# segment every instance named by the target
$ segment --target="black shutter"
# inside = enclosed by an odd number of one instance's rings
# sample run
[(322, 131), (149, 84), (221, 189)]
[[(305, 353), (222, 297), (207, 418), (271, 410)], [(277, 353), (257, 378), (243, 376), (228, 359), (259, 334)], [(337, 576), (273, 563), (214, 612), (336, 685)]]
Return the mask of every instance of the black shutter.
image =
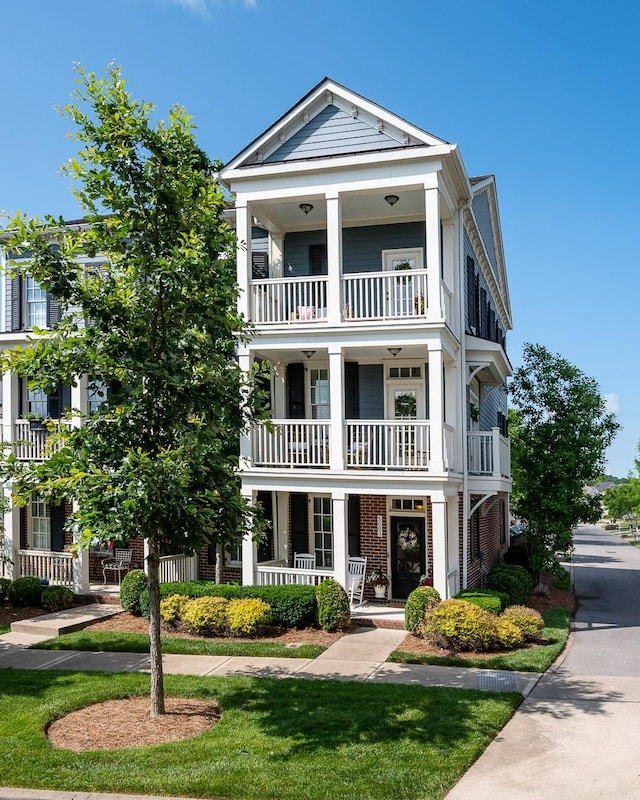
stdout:
[(344, 362), (344, 386), (345, 396), (344, 400), (345, 408), (345, 418), (349, 420), (355, 420), (360, 419), (359, 398), (359, 366), (357, 362)]
[(47, 415), (52, 419), (58, 419), (62, 417), (65, 411), (71, 408), (71, 387), (67, 384), (60, 384), (54, 393), (48, 395), (47, 401)]
[(304, 379), (304, 365), (300, 363), (287, 364), (288, 415), (289, 419), (305, 419)]
[(269, 278), (269, 262), (268, 253), (264, 252), (251, 252), (252, 264), (252, 279), (256, 280)]
[(49, 291), (47, 293), (47, 327), (52, 328), (56, 327), (60, 321), (61, 315), (60, 305), (57, 297)]
[(475, 265), (474, 259), (467, 255), (466, 265), (466, 269), (468, 317), (468, 328), (477, 330), (478, 325), (477, 314), (476, 281)]
[(299, 493), (290, 493), (291, 548), (290, 557), (292, 561), (294, 553), (309, 552), (308, 498), (307, 494)]
[(483, 338), (487, 338), (487, 315), (488, 317), (487, 293), (484, 288), (480, 288), (480, 316), (479, 335)]
[[(265, 410), (272, 410), (271, 381), (269, 375), (259, 374), (256, 380), (256, 387), (261, 396), (260, 399), (261, 408)], [(255, 360), (262, 363), (262, 359), (257, 359)]]
[(425, 378), (424, 382), (425, 390), (425, 419), (430, 419), (430, 389), (429, 366), (426, 362), (424, 366), (425, 372)]
[(349, 495), (347, 502), (348, 550), (350, 556), (360, 557), (360, 530), (361, 526), (360, 517), (360, 495)]
[(20, 514), (19, 526), (20, 528), (20, 549), (27, 549), (28, 544), (27, 539), (27, 508), (22, 506), (19, 510)]
[(324, 275), (328, 274), (327, 246), (324, 242), (319, 244), (314, 244), (309, 246), (309, 258), (310, 274), (313, 276)]
[(51, 546), (52, 551), (60, 552), (64, 550), (65, 543), (64, 541), (65, 537), (64, 526), (65, 521), (64, 510), (64, 502), (56, 506), (50, 505), (50, 512)]
[(23, 281), (21, 276), (16, 276), (11, 279), (11, 321), (10, 330), (15, 331), (23, 329), (23, 304), (22, 300), (23, 294)]
[(264, 518), (268, 521), (258, 546), (257, 558), (259, 562), (266, 561), (270, 561), (274, 559), (273, 520), (273, 498), (271, 492), (263, 491), (259, 491), (256, 498), (258, 503), (262, 506), (262, 511)]
[(212, 543), (207, 546), (207, 565), (215, 565), (216, 563), (217, 555), (216, 551), (217, 547), (216, 543)]

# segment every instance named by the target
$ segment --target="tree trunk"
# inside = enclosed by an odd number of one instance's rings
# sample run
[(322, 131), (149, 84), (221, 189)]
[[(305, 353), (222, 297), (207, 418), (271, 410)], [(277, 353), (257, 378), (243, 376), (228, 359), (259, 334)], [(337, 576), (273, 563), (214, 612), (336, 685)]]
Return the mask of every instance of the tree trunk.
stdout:
[(160, 630), (160, 601), (159, 578), (159, 553), (157, 540), (155, 536), (150, 536), (148, 540), (149, 551), (147, 560), (148, 570), (148, 577), (150, 624), (149, 628), (150, 636), (151, 702), (150, 714), (152, 718), (165, 714), (164, 687)]
[(222, 583), (222, 574), (223, 554), (223, 550), (222, 545), (219, 541), (216, 545), (216, 551), (215, 574), (215, 583), (218, 584)]

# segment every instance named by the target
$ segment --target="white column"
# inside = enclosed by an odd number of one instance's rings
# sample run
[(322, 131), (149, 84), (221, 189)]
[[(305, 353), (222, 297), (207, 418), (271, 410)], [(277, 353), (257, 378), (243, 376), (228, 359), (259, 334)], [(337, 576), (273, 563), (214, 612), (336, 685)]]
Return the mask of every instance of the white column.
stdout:
[(18, 417), (19, 401), (19, 378), (15, 373), (5, 372), (2, 377), (3, 387), (2, 430), (2, 437), (5, 442), (10, 442), (14, 440), (14, 420)]
[(251, 274), (251, 217), (247, 203), (236, 205), (236, 232), (238, 245), (237, 250), (237, 281), (240, 291), (238, 299), (238, 310), (246, 319), (250, 319), (249, 296), (249, 282)]
[(455, 595), (461, 588), (461, 577), (459, 567), (460, 558), (459, 554), (460, 536), (460, 519), (459, 515), (460, 507), (460, 498), (457, 496), (447, 497), (447, 530), (448, 552), (447, 565), (448, 563), (448, 572), (456, 572), (449, 581), (450, 596)]
[(329, 325), (336, 325), (341, 322), (342, 302), (342, 287), (341, 283), (342, 269), (342, 216), (340, 200), (338, 194), (332, 195), (327, 194), (326, 198), (327, 212), (327, 250), (328, 272), (327, 301), (327, 317)]
[[(71, 386), (71, 407), (74, 413), (72, 419), (72, 423), (74, 427), (79, 427), (82, 423), (82, 418), (80, 415), (86, 415), (88, 412), (88, 379), (86, 375), (76, 377), (75, 381)], [(80, 416), (74, 412), (78, 411)]]
[(330, 398), (330, 470), (344, 470), (344, 358), (341, 348), (335, 349), (329, 347), (329, 376)]
[(445, 467), (451, 470), (458, 472), (462, 472), (462, 464), (461, 457), (458, 451), (458, 439), (456, 431), (458, 417), (457, 410), (457, 391), (458, 385), (457, 366), (456, 362), (446, 363), (444, 369), (444, 385), (445, 419), (448, 425), (452, 427), (454, 431), (447, 437), (445, 434)]
[(347, 509), (346, 496), (344, 492), (338, 492), (332, 491), (332, 498), (333, 527), (334, 543), (334, 579), (344, 587), (348, 589), (348, 532), (346, 515)]
[(6, 571), (10, 577), (14, 580), (20, 576), (19, 559), (16, 551), (20, 548), (20, 509), (13, 504), (10, 488), (5, 486), (4, 491), (4, 496), (7, 503), (7, 510), (4, 515), (4, 527), (5, 549), (6, 554), (12, 559), (12, 562), (5, 566)]
[(88, 594), (90, 590), (89, 567), (90, 558), (89, 551), (83, 548), (78, 553), (77, 557), (72, 559), (73, 577), (73, 590), (74, 594)]
[(448, 596), (447, 573), (448, 550), (447, 529), (447, 508), (446, 497), (441, 493), (431, 495), (432, 517), (432, 539), (433, 543), (432, 562), (434, 588), (438, 591), (443, 599)]
[(283, 277), (284, 255), (284, 234), (279, 232), (270, 232), (269, 238), (270, 277)]
[(441, 307), (440, 286), (440, 275), (441, 271), (440, 258), (440, 199), (438, 189), (425, 183), (426, 251), (426, 266), (428, 271), (427, 278), (428, 310), (427, 321), (441, 321), (443, 316)]
[[(257, 547), (254, 542), (250, 531), (246, 531), (242, 540), (242, 581), (243, 585), (253, 585), (256, 581)], [(254, 504), (254, 493), (246, 489), (242, 489), (242, 495), (249, 503)]]
[[(450, 292), (450, 301), (448, 309), (448, 314), (447, 323), (456, 335), (460, 334), (459, 317), (459, 306), (456, 300), (456, 293), (457, 291), (455, 277), (456, 273), (455, 266), (456, 251), (455, 242), (455, 227), (453, 219), (449, 219), (443, 222), (443, 262), (444, 282)], [(442, 310), (446, 312), (447, 308)]]
[(441, 349), (430, 349), (428, 362), (429, 384), (430, 446), (430, 455), (429, 468), (430, 472), (439, 473), (444, 472), (444, 463), (443, 459), (444, 445), (443, 439), (444, 431), (443, 380), (443, 353)]
[[(240, 467), (245, 468), (251, 463), (251, 445), (250, 434), (243, 430), (240, 436)], [(238, 360), (239, 365), (242, 371), (246, 376), (250, 373), (252, 359), (249, 351), (246, 347), (239, 345)]]

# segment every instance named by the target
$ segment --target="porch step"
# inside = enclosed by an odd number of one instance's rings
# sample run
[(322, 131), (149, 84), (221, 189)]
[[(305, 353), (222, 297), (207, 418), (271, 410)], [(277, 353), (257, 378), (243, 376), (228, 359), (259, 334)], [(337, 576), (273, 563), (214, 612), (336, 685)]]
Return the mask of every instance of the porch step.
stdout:
[(98, 620), (120, 613), (123, 609), (118, 605), (94, 604), (77, 607), (16, 622), (11, 623), (11, 632), (37, 637), (53, 638), (62, 634), (79, 630)]
[(119, 605), (119, 592), (100, 594), (102, 593), (96, 592), (94, 593), (88, 594), (75, 595), (75, 601), (79, 603), (110, 605)]

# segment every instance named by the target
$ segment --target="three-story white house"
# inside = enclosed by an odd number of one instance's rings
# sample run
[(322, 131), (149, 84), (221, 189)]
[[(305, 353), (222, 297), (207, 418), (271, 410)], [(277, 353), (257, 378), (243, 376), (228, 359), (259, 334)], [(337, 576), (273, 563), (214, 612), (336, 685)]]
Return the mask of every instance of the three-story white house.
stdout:
[(349, 556), (367, 557), (368, 568), (382, 569), (391, 579), (388, 596), (402, 601), (424, 576), (446, 597), (469, 585), (480, 585), (484, 571), (497, 561), (508, 545), (510, 468), (505, 382), (512, 370), (505, 350), (511, 315), (494, 177), (468, 178), (458, 147), (435, 137), (327, 78), (221, 169), (220, 178), (235, 195), (240, 309), (256, 328), (254, 336), (238, 353), (246, 370), (257, 359), (272, 365), (270, 395), (273, 427), (257, 426), (242, 440), (241, 467), (244, 493), (261, 502), (272, 525), (258, 547), (248, 538), (242, 548), (242, 580), (247, 583), (295, 579), (295, 553), (310, 554), (319, 577), (329, 573), (346, 586)]
[[(261, 504), (270, 523), (259, 545), (247, 537), (238, 552), (228, 554), (224, 577), (250, 583), (317, 582), (330, 575), (347, 586), (349, 556), (367, 558), (367, 571), (380, 570), (389, 575), (388, 599), (404, 600), (423, 578), (447, 598), (466, 586), (481, 585), (483, 572), (499, 560), (508, 545), (510, 469), (505, 382), (512, 370), (505, 350), (511, 315), (494, 177), (468, 178), (458, 147), (427, 133), (330, 79), (325, 79), (220, 170), (220, 179), (234, 195), (240, 309), (253, 326), (253, 337), (239, 348), (240, 363), (248, 370), (255, 359), (270, 364), (272, 376), (267, 387), (273, 425), (256, 425), (241, 441), (242, 492)], [(12, 574), (36, 574), (86, 591), (90, 580), (101, 582), (98, 563), (65, 553), (71, 535), (63, 526), (71, 506), (52, 507), (36, 495), (25, 509), (10, 508), (5, 515), (5, 536), (13, 558)], [(2, 433), (20, 459), (39, 459), (45, 456), (48, 434), (38, 419), (59, 419), (69, 407), (89, 414), (109, 390), (81, 378), (49, 396), (29, 389), (26, 380), (4, 374)], [(23, 344), (32, 328), (54, 325), (60, 312), (56, 302), (31, 279), (5, 277), (0, 347)], [(194, 558), (167, 557), (166, 578), (214, 577), (215, 547)], [(143, 562), (144, 550), (139, 541), (134, 561)]]

